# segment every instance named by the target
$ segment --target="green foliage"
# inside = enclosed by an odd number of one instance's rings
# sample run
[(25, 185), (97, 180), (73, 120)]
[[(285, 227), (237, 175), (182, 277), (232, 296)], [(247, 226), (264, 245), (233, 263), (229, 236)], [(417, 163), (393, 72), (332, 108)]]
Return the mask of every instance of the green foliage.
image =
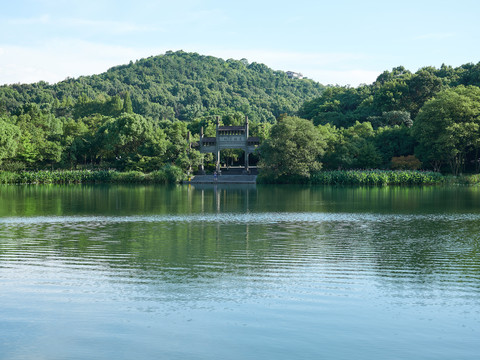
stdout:
[(465, 185), (470, 186), (474, 185), (479, 186), (480, 184), (480, 174), (477, 174), (473, 175), (452, 176), (447, 176), (445, 179), (445, 183), (449, 185)]
[(112, 168), (123, 171), (153, 172), (171, 163), (186, 171), (196, 168), (203, 157), (198, 151), (191, 149), (187, 140), (187, 129), (191, 131), (193, 139), (197, 138), (203, 125), (206, 135), (215, 130), (215, 116), (220, 115), (224, 125), (238, 125), (244, 122), (245, 114), (249, 116), (251, 127), (250, 135), (264, 139), (268, 137), (270, 128), (280, 114), (294, 114), (304, 101), (320, 95), (324, 87), (308, 79), (296, 80), (289, 79), (284, 72), (272, 70), (262, 64), (222, 59), (178, 51), (113, 68), (102, 74), (66, 80), (52, 85), (45, 83), (0, 86), (0, 108), (5, 119), (0, 124), (0, 165), (3, 169), (12, 168), (33, 170), (44, 169)]
[(369, 116), (367, 119), (372, 125), (375, 128), (383, 127), (387, 126), (391, 127), (392, 126), (401, 126), (412, 127), (413, 123), (409, 112), (405, 111), (390, 111), (386, 112), (383, 112), (381, 116)]
[(167, 165), (162, 169), (165, 173), (165, 175), (168, 183), (176, 183), (180, 182), (183, 178), (184, 175), (182, 169), (176, 166), (172, 165)]
[(362, 171), (355, 170), (341, 171), (320, 171), (312, 174), (311, 180), (311, 184), (324, 185), (378, 185), (382, 186), (389, 185), (424, 185), (439, 184), (444, 181), (444, 177), (440, 174), (436, 172), (406, 171), (384, 171), (380, 170)]
[[(253, 157), (259, 156), (264, 177), (274, 181), (305, 181), (322, 165), (327, 169), (391, 168), (399, 165), (399, 160), (391, 162), (392, 158), (404, 158), (416, 154), (425, 169), (442, 170), (449, 169), (454, 174), (480, 171), (479, 109), (480, 64), (466, 64), (456, 68), (444, 65), (439, 68), (425, 67), (413, 73), (400, 66), (381, 74), (373, 84), (354, 87), (324, 86), (307, 79), (288, 79), (284, 72), (272, 70), (262, 64), (222, 59), (178, 51), (115, 67), (102, 74), (66, 80), (52, 85), (42, 82), (34, 84), (18, 84), (0, 87), (0, 169), (13, 171), (51, 169), (115, 169), (134, 173), (122, 176), (127, 179), (138, 177), (138, 173), (153, 173), (171, 164), (187, 173), (196, 169), (202, 159), (209, 161), (210, 154), (201, 154), (190, 146), (187, 135), (190, 130), (190, 141), (197, 141), (202, 127), (206, 136), (214, 136), (216, 115), (222, 125), (242, 125), (247, 114), (250, 121), (250, 136), (258, 136), (265, 145)], [(316, 125), (284, 126), (294, 113)], [(222, 152), (223, 162), (230, 162), (242, 156), (240, 152), (231, 150)], [(316, 147), (307, 147), (306, 143), (314, 143)], [(289, 139), (291, 132), (298, 134)]]
[(407, 156), (393, 157), (391, 161), (391, 168), (394, 170), (416, 170), (420, 169), (422, 164), (421, 163), (414, 155), (409, 155)]
[(178, 183), (183, 179), (183, 172), (180, 168), (173, 166), (165, 166), (164, 168), (150, 173), (143, 173), (138, 171), (118, 172), (111, 170), (104, 171), (74, 170), (50, 171), (46, 170), (38, 171), (24, 171), (18, 172), (0, 171), (0, 184), (63, 184), (108, 183), (155, 183), (159, 184)]
[(16, 153), (20, 136), (20, 129), (12, 123), (7, 119), (0, 117), (0, 165), (3, 159), (10, 158), (14, 157)]
[(318, 98), (304, 103), (298, 112), (299, 116), (307, 119), (311, 119), (315, 125), (321, 125), (330, 124), (339, 127), (349, 127), (355, 124), (356, 121), (365, 121), (367, 117), (370, 113), (372, 88), (368, 86), (362, 86), (358, 88), (344, 87), (330, 87), (326, 88), (322, 95)]
[(393, 157), (402, 157), (412, 155), (414, 152), (415, 140), (411, 134), (411, 130), (403, 125), (401, 126), (385, 127), (379, 128), (376, 132), (374, 140), (375, 145), (381, 157), (381, 168), (388, 168)]
[(423, 106), (413, 126), (413, 135), (419, 143), (415, 151), (417, 155), (423, 163), (429, 163), (436, 169), (440, 169), (442, 164), (448, 164), (453, 174), (457, 175), (466, 165), (469, 158), (477, 162), (480, 149), (480, 88), (472, 86), (460, 86), (439, 93), (436, 98), (429, 101)]
[(264, 122), (273, 122), (281, 113), (294, 114), (303, 102), (320, 95), (324, 87), (316, 82), (306, 79), (288, 79), (286, 73), (272, 70), (262, 64), (233, 60), (224, 60), (213, 57), (180, 51), (168, 52), (164, 55), (151, 57), (112, 68), (103, 74), (66, 80), (52, 85), (42, 82), (34, 84), (0, 86), (0, 107), (13, 114), (19, 106), (27, 103), (50, 104), (52, 114), (59, 116), (72, 116), (77, 119), (97, 114), (114, 117), (123, 112), (128, 113), (134, 112), (155, 121), (176, 119), (186, 121), (191, 121), (206, 114), (211, 109), (224, 109), (230, 111), (241, 111), (253, 121)]
[(123, 106), (122, 108), (122, 112), (130, 114), (133, 113), (133, 109), (132, 102), (130, 97), (129, 92), (126, 92), (124, 96)]
[(420, 69), (414, 74), (402, 67), (398, 67), (381, 74), (373, 84), (360, 86), (356, 88), (344, 87), (328, 87), (321, 96), (315, 99), (305, 102), (299, 110), (298, 114), (302, 117), (312, 120), (316, 125), (329, 123), (338, 127), (349, 127), (354, 125), (356, 121), (363, 122), (367, 121), (371, 122), (374, 128), (399, 125), (411, 126), (423, 104), (432, 98), (446, 87), (453, 87), (463, 84), (473, 84), (480, 87), (480, 78), (475, 75), (480, 67), (480, 63), (475, 66), (464, 66), (454, 69), (443, 66), (439, 69), (428, 67)]
[[(331, 169), (342, 168), (346, 169), (359, 168), (377, 168), (381, 163), (381, 156), (374, 143), (375, 132), (369, 122), (362, 123), (358, 122), (354, 125), (346, 129), (329, 128), (327, 138), (326, 136), (328, 146), (323, 161), (326, 169)], [(324, 132), (326, 127), (322, 127)]]
[(19, 179), (19, 173), (17, 172), (4, 171), (0, 171), (0, 184), (17, 184), (21, 181), (17, 180)]
[(123, 113), (120, 117), (108, 119), (98, 131), (96, 135), (100, 143), (103, 150), (102, 154), (104, 159), (115, 163), (115, 167), (119, 169), (136, 170), (144, 170), (140, 168), (135, 169), (139, 164), (151, 162), (153, 158), (161, 158), (165, 153), (167, 145), (166, 137), (162, 129), (156, 126), (150, 121), (139, 115)]
[(304, 179), (308, 179), (313, 171), (319, 170), (321, 166), (320, 158), (323, 154), (326, 147), (326, 143), (318, 129), (314, 127), (312, 123), (306, 120), (296, 117), (284, 117), (275, 125), (271, 128), (271, 136), (260, 146), (259, 151), (261, 158), (260, 166), (262, 170), (262, 175), (266, 181), (275, 182), (288, 182), (293, 178)]

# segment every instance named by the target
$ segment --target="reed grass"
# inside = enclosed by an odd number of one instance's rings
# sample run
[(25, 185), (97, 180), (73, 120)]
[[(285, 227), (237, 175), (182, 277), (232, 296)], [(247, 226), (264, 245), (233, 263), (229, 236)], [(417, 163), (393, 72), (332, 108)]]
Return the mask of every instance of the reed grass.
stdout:
[(336, 171), (320, 171), (315, 173), (311, 176), (310, 183), (318, 185), (375, 185), (379, 186), (394, 185), (425, 185), (440, 184), (444, 182), (445, 177), (437, 172), (429, 172), (409, 170), (398, 171), (384, 170), (340, 170)]
[(169, 165), (150, 173), (143, 173), (138, 171), (120, 172), (112, 170), (101, 170), (97, 171), (85, 170), (56, 170), (52, 171), (48, 170), (11, 172), (7, 171), (0, 171), (0, 184), (64, 184), (109, 183), (119, 183), (124, 184), (131, 183), (158, 184), (179, 183), (183, 178), (183, 172), (179, 167)]

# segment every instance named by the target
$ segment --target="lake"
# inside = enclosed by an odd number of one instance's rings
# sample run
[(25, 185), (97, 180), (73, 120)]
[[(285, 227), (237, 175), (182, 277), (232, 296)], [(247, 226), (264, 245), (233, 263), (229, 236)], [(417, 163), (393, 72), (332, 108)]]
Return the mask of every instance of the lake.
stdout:
[(0, 186), (0, 359), (287, 359), (479, 359), (480, 353), (480, 187), (365, 188), (238, 185), (170, 186), (73, 186)]

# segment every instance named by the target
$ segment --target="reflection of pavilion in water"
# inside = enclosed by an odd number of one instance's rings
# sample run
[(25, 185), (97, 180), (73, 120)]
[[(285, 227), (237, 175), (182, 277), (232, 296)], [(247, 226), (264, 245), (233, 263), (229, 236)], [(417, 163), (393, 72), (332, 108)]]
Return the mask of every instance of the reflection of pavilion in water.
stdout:
[(202, 184), (197, 184), (188, 186), (192, 191), (199, 192), (201, 200), (201, 212), (203, 213), (213, 211), (217, 213), (228, 213), (231, 209), (238, 212), (239, 207), (246, 212), (250, 212), (250, 201), (251, 197), (256, 199), (257, 192), (255, 184), (244, 184), (240, 185), (236, 184)]
[[(239, 208), (246, 214), (250, 212), (250, 207), (255, 204), (257, 197), (257, 190), (255, 184), (244, 184), (240, 185), (236, 184), (197, 184), (188, 186), (191, 193), (190, 200), (194, 197), (200, 196), (202, 214), (212, 212), (218, 215), (224, 214), (227, 220), (228, 214), (238, 214)], [(237, 226), (244, 227), (246, 246), (249, 249), (250, 227), (249, 221), (243, 224), (237, 224)], [(220, 217), (216, 225), (216, 241), (220, 242), (221, 232), (223, 224)], [(228, 222), (229, 225), (235, 225), (229, 222)]]

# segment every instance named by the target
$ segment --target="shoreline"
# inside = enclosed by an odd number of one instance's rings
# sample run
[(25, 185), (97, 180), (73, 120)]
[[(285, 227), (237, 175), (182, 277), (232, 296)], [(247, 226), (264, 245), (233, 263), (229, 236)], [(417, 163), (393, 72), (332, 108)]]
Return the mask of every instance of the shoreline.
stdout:
[[(277, 179), (268, 179), (259, 175), (255, 184), (323, 185), (340, 186), (410, 186), (423, 185), (427, 186), (438, 185), (465, 185), (476, 186), (480, 185), (480, 174), (465, 174), (457, 176), (449, 175), (444, 175), (434, 172), (403, 170), (337, 170), (333, 171), (320, 171), (312, 174), (310, 178), (288, 177)], [(0, 171), (0, 184), (11, 185), (69, 184), (176, 184), (180, 183), (189, 184), (188, 177), (180, 168), (173, 166), (168, 166), (159, 170), (148, 173), (137, 171), (120, 172), (113, 170), (54, 170), (24, 171), (18, 172)]]

